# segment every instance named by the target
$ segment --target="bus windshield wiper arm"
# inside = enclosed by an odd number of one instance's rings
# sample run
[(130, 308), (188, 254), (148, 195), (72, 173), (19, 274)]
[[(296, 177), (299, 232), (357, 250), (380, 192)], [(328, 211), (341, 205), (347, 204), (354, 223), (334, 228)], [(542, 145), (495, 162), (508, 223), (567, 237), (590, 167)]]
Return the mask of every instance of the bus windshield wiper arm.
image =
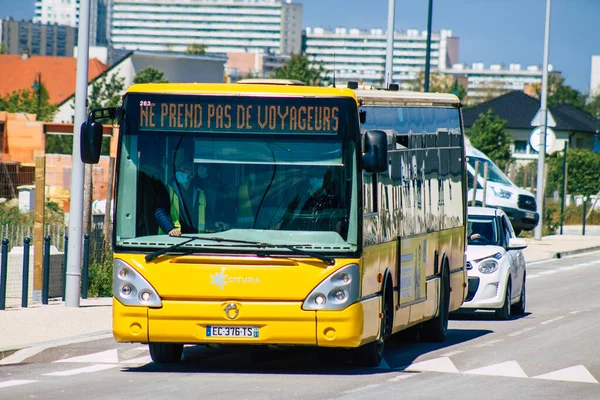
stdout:
[(297, 248), (297, 247), (290, 245), (271, 244), (262, 242), (240, 240), (215, 237), (201, 237), (181, 236), (178, 238), (189, 239), (163, 249), (161, 249), (149, 254), (145, 256), (146, 261), (150, 261), (158, 256), (177, 249), (195, 240), (202, 240), (218, 242), (225, 242), (243, 244), (255, 246), (261, 248), (285, 248), (297, 254), (301, 254), (313, 257), (318, 259), (329, 265), (333, 265), (336, 262), (331, 258), (318, 253)]

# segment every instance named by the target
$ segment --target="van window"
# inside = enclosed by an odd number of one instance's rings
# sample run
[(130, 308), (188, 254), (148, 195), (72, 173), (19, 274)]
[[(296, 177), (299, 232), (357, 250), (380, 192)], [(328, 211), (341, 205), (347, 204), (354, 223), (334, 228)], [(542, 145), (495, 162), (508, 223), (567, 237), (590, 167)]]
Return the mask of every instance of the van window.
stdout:
[[(473, 175), (471, 171), (467, 171), (467, 190), (469, 190), (473, 188), (474, 186), (474, 179)], [(482, 187), (478, 182), (477, 187), (477, 189), (481, 189)]]
[[(470, 156), (468, 158), (468, 162), (474, 170), (475, 166), (475, 162), (479, 160), (478, 175), (483, 176), (484, 172), (484, 164), (488, 164), (488, 181), (502, 184), (508, 186), (514, 186), (513, 184), (495, 164), (488, 160), (482, 158)], [(469, 186), (472, 187), (472, 185)]]

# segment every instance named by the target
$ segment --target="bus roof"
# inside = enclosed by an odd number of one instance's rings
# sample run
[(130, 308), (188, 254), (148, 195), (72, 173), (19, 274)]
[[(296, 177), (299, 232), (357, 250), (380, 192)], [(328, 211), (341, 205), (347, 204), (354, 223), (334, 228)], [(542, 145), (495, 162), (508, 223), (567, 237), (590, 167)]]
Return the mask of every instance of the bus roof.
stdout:
[(243, 79), (236, 82), (239, 84), (259, 84), (282, 85), (306, 86), (304, 82), (297, 80), (289, 79), (285, 79), (253, 78), (246, 78), (248, 79)]
[(353, 91), (364, 105), (382, 105), (386, 104), (395, 105), (411, 105), (415, 106), (422, 105), (456, 106), (460, 106), (460, 101), (457, 96), (452, 94), (440, 93), (402, 91), (368, 90), (357, 89)]
[(272, 84), (229, 84), (175, 83), (149, 83), (147, 84), (134, 84), (127, 89), (127, 93), (179, 94), (186, 95), (197, 95), (201, 94), (210, 95), (236, 95), (240, 96), (247, 95), (267, 96), (318, 97), (347, 97), (352, 98), (357, 101), (355, 93), (351, 89), (308, 86)]

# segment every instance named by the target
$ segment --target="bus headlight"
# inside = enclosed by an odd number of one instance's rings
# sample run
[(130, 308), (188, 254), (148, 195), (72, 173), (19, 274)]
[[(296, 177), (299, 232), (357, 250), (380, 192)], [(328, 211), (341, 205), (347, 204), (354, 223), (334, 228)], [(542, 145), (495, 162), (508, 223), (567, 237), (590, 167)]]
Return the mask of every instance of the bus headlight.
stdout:
[(323, 281), (316, 287), (312, 290), (303, 303), (302, 310), (340, 310), (344, 309), (355, 302), (359, 299), (360, 281), (360, 267), (356, 264), (351, 264), (342, 268)]
[(113, 270), (113, 296), (124, 305), (131, 306), (162, 307), (162, 302), (156, 291), (145, 278), (144, 278), (132, 267), (120, 259), (115, 259)]
[(489, 260), (484, 261), (480, 264), (478, 268), (481, 273), (488, 274), (495, 272), (498, 268), (498, 263), (497, 261), (493, 259), (489, 259)]

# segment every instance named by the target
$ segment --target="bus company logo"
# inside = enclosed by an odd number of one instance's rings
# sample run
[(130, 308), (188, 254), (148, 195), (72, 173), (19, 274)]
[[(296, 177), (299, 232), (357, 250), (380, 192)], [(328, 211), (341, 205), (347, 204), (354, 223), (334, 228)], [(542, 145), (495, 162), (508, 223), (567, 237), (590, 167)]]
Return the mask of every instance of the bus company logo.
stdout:
[(222, 290), (224, 290), (227, 284), (259, 284), (260, 282), (259, 277), (241, 276), (228, 276), (225, 272), (225, 268), (223, 267), (220, 272), (217, 272), (213, 274), (210, 274), (210, 284), (218, 287)]

